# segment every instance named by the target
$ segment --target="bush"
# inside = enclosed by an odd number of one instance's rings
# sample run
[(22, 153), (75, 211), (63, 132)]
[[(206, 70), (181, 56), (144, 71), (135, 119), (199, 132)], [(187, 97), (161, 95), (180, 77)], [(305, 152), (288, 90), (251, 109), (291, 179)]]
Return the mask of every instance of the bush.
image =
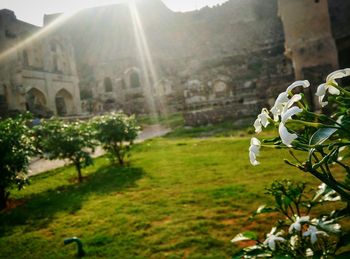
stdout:
[(81, 182), (82, 178), (81, 169), (93, 163), (90, 153), (91, 151), (93, 152), (97, 142), (94, 139), (94, 134), (93, 129), (87, 122), (77, 122), (67, 123), (56, 119), (52, 119), (47, 121), (42, 121), (41, 125), (34, 127), (35, 134), (37, 139), (36, 148), (41, 151), (42, 156), (49, 159), (67, 159), (74, 164), (78, 174), (78, 181)]
[(6, 206), (9, 195), (9, 189), (15, 185), (19, 189), (23, 188), (24, 185), (28, 183), (26, 175), (29, 164), (29, 158), (33, 153), (34, 149), (32, 139), (30, 136), (30, 129), (26, 126), (26, 122), (29, 117), (21, 115), (15, 118), (10, 118), (0, 121), (0, 210), (5, 208)]
[(125, 158), (129, 151), (131, 147), (139, 132), (140, 128), (137, 124), (134, 116), (128, 116), (122, 113), (112, 113), (108, 115), (101, 116), (95, 119), (93, 123), (95, 125), (96, 135), (97, 140), (100, 141), (103, 147), (110, 155), (112, 163), (116, 163), (118, 161), (119, 165), (123, 166), (125, 162)]
[[(270, 124), (278, 128), (278, 136), (261, 141), (254, 137), (249, 148), (249, 154), (250, 162), (255, 166), (261, 164), (256, 160), (262, 147), (289, 149), (293, 161), (285, 160), (287, 164), (295, 167), (303, 172), (311, 174), (322, 182), (320, 190), (313, 199), (304, 201), (306, 205), (306, 211), (300, 211), (302, 194), (305, 187), (294, 184), (287, 184), (275, 183), (269, 191), (275, 197), (277, 205), (275, 209), (284, 214), (291, 225), (288, 232), (283, 231), (284, 224), (277, 224), (267, 236), (265, 241), (247, 249), (242, 253), (246, 257), (262, 256), (317, 257), (336, 256), (339, 248), (350, 244), (350, 236), (340, 229), (340, 225), (336, 223), (339, 219), (350, 215), (350, 168), (348, 164), (350, 153), (350, 92), (344, 87), (340, 86), (336, 80), (350, 76), (350, 68), (333, 72), (327, 77), (326, 82), (318, 86), (316, 94), (318, 98), (320, 107), (326, 107), (332, 112), (325, 114), (313, 112), (307, 100), (302, 93), (296, 93), (296, 88), (307, 88), (311, 85), (307, 80), (294, 82), (283, 92), (278, 95), (274, 105), (270, 110), (263, 108), (254, 123), (255, 131), (259, 133)], [(338, 203), (341, 207), (336, 211), (320, 215), (311, 220), (309, 214), (314, 204), (322, 195), (321, 202), (340, 200), (345, 203)], [(304, 157), (294, 155), (293, 150), (304, 152)], [(247, 237), (241, 235), (232, 241), (243, 240)], [(339, 238), (335, 240), (330, 239), (331, 234), (336, 234)], [(346, 251), (342, 256), (348, 256), (350, 252)], [(340, 174), (335, 174), (336, 170)]]

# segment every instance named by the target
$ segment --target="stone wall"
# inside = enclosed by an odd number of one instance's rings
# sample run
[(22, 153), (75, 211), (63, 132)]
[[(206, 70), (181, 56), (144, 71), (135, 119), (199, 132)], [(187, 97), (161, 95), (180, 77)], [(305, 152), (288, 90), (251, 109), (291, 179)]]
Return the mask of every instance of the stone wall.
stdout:
[[(28, 74), (33, 73), (39, 81), (35, 83), (43, 95), (37, 93), (37, 101), (42, 104), (50, 95), (42, 89), (44, 84), (53, 93), (59, 84), (74, 88), (77, 83), (76, 70), (80, 81), (79, 85), (84, 100), (83, 111), (97, 113), (112, 110), (122, 109), (129, 113), (164, 113), (178, 111), (184, 111), (187, 123), (192, 125), (208, 120), (218, 121), (225, 117), (252, 116), (264, 106), (270, 106), (278, 93), (296, 79), (308, 78), (317, 82), (338, 66), (337, 53), (349, 53), (350, 45), (348, 12), (350, 8), (350, 4), (340, 0), (318, 0), (231, 0), (219, 6), (186, 13), (177, 13), (170, 10), (159, 0), (137, 1), (134, 9), (125, 4), (99, 7), (83, 10), (66, 20), (51, 36), (27, 47), (27, 57), (9, 59), (2, 71), (9, 69), (14, 81), (22, 80), (27, 85), (33, 85), (33, 79)], [(8, 39), (0, 43), (5, 45), (14, 40), (11, 31), (4, 32)], [(45, 17), (45, 23), (54, 22), (60, 15), (49, 15)], [(24, 32), (29, 30), (28, 25), (16, 20), (17, 27), (21, 27)], [(56, 41), (62, 43), (53, 48), (49, 46), (55, 35), (59, 37)], [(13, 70), (17, 66), (19, 71), (28, 70), (24, 79), (21, 71), (17, 77)], [(346, 64), (350, 58), (342, 58), (339, 63)], [(69, 93), (76, 99), (75, 89)], [(9, 92), (6, 85), (0, 92)], [(19, 97), (14, 103), (24, 103)], [(32, 32), (40, 29), (32, 25)], [(246, 111), (239, 114), (235, 109), (239, 109)], [(63, 99), (68, 97), (67, 93), (62, 93)], [(21, 62), (31, 69), (24, 69)], [(49, 72), (56, 76), (48, 76), (45, 72)], [(34, 72), (43, 69), (42, 74)], [(44, 59), (36, 58), (45, 55)], [(3, 17), (12, 20), (10, 16)], [(73, 45), (71, 49), (70, 39)]]
[(80, 94), (73, 47), (68, 37), (55, 32), (44, 32), (46, 27), (42, 28), (18, 20), (13, 12), (5, 9), (0, 11), (0, 48), (1, 52), (0, 61), (1, 65), (0, 70), (0, 83), (3, 92), (2, 103), (2, 116), (9, 110), (23, 111), (28, 110), (39, 116), (48, 116), (52, 114), (63, 116), (78, 114), (81, 112), (80, 98)]

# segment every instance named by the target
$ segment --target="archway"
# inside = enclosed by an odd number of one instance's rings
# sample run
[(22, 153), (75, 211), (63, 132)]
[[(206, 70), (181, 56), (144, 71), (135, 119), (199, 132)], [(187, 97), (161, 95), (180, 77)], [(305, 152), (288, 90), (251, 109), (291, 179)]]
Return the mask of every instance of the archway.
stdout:
[(113, 88), (112, 81), (110, 77), (105, 77), (104, 80), (104, 84), (105, 92), (112, 92), (113, 90)]
[(60, 89), (62, 90), (58, 91), (55, 97), (55, 100), (57, 115), (62, 116), (64, 116), (74, 114), (75, 111), (74, 106), (73, 98), (71, 94), (65, 89)]
[(36, 88), (31, 88), (26, 94), (26, 109), (32, 113), (36, 116), (48, 117), (52, 115), (52, 111), (49, 110), (47, 106), (47, 102), (44, 93)]
[(131, 88), (136, 88), (141, 86), (139, 74), (135, 71), (133, 71), (132, 73), (131, 71), (130, 78), (130, 84)]
[(39, 109), (42, 107), (46, 107), (46, 103), (47, 104), (45, 95), (39, 90), (35, 88), (31, 88), (26, 94), (26, 101), (30, 111), (31, 108), (38, 109)]
[(122, 78), (126, 81), (124, 81), (126, 88), (138, 88), (142, 86), (142, 80), (140, 75), (141, 71), (136, 67), (132, 67), (127, 69), (124, 71), (124, 78)]

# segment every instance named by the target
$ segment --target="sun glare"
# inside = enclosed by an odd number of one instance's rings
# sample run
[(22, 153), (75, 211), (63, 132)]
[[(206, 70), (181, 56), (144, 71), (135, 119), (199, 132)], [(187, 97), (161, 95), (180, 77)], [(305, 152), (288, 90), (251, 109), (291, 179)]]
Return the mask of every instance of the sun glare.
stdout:
[(30, 45), (37, 40), (43, 38), (61, 25), (70, 18), (74, 16), (78, 10), (71, 11), (63, 14), (58, 17), (53, 21), (43, 28), (38, 31), (38, 32), (23, 40), (17, 44), (1, 53), (0, 54), (0, 62), (5, 59), (10, 57), (12, 55), (17, 54), (15, 53)]
[(159, 80), (155, 67), (152, 56), (145, 33), (135, 1), (129, 1), (128, 4), (129, 9), (133, 25), (134, 35), (138, 52), (146, 85), (145, 85), (148, 104), (152, 114), (157, 115), (153, 88)]

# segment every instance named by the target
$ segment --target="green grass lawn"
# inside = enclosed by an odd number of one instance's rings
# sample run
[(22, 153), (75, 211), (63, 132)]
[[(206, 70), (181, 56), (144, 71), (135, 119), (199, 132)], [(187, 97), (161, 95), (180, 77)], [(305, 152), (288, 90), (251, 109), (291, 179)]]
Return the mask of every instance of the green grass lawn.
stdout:
[(249, 146), (249, 137), (169, 138), (160, 138), (148, 141), (134, 146), (129, 166), (125, 168), (111, 167), (106, 157), (101, 157), (95, 160), (95, 164), (83, 170), (83, 174), (87, 177), (81, 185), (74, 182), (76, 174), (73, 167), (58, 169), (32, 178), (31, 185), (19, 192), (13, 191), (12, 196), (21, 205), (0, 213), (0, 258), (74, 258), (76, 251), (75, 245), (64, 246), (63, 241), (66, 237), (78, 236), (83, 242), (88, 258), (229, 258), (238, 248), (229, 241), (239, 232), (248, 229), (258, 231), (271, 229), (271, 218), (260, 218), (259, 223), (248, 221), (249, 214), (268, 199), (263, 190), (275, 179), (286, 178), (317, 182), (307, 175), (283, 163), (283, 158), (290, 156), (280, 150), (264, 150), (260, 157), (261, 165), (253, 168), (249, 163), (247, 151)]

